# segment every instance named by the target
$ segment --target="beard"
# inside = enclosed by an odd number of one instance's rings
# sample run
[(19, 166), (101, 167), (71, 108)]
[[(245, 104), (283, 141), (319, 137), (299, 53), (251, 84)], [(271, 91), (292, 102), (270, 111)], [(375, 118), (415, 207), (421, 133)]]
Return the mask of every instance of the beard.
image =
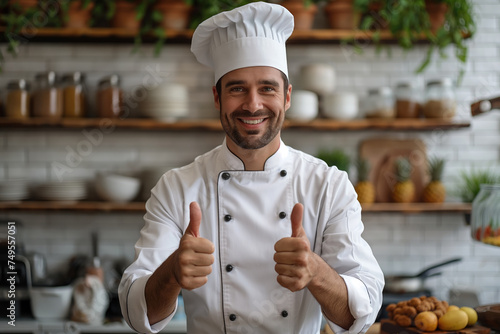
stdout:
[[(283, 112), (280, 117), (268, 110), (264, 110), (253, 113), (243, 110), (239, 110), (228, 115), (224, 115), (221, 113), (220, 119), (224, 130), (228, 136), (235, 144), (244, 149), (259, 149), (269, 144), (279, 133), (284, 120)], [(240, 117), (265, 117), (266, 127), (263, 132), (260, 130), (243, 130), (244, 132), (240, 131), (237, 125)]]

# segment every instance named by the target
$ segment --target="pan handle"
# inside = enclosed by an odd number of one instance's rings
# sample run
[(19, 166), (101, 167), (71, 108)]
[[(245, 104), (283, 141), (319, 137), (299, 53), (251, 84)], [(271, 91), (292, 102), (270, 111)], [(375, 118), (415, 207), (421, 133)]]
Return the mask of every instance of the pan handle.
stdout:
[(449, 264), (462, 261), (462, 258), (460, 257), (456, 257), (458, 258), (453, 258), (448, 260), (431, 266), (426, 268), (416, 275), (418, 277), (428, 277), (430, 272), (431, 272), (436, 269)]
[(496, 97), (496, 98), (481, 100), (474, 102), (471, 106), (471, 112), (472, 116), (476, 116), (483, 113), (490, 111), (490, 110), (500, 108), (500, 97)]

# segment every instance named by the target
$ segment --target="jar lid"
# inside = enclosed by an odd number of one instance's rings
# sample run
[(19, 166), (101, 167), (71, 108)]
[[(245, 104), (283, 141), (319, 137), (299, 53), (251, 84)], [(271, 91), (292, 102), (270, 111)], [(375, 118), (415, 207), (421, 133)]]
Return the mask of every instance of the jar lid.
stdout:
[(56, 82), (57, 76), (55, 72), (51, 71), (47, 72), (41, 73), (36, 74), (35, 79), (38, 81), (42, 81), (42, 80), (47, 82), (51, 85), (55, 84)]
[(381, 95), (385, 96), (393, 94), (392, 93), (392, 89), (389, 87), (381, 87), (377, 88), (369, 89), (368, 92), (369, 95)]
[(429, 81), (427, 84), (428, 88), (430, 86), (438, 86), (451, 87), (453, 83), (452, 82), (451, 78), (441, 78), (441, 79)]
[(120, 78), (118, 75), (114, 74), (100, 80), (99, 82), (99, 86), (105, 85), (108, 84), (112, 86), (118, 86), (120, 83)]
[(7, 87), (7, 89), (14, 90), (14, 89), (29, 90), (30, 87), (28, 82), (24, 79), (18, 79), (20, 80), (15, 80), (8, 82)]
[(62, 81), (65, 82), (75, 83), (77, 84), (83, 82), (85, 79), (85, 75), (82, 73), (77, 71), (77, 72), (72, 73), (68, 73), (66, 74), (62, 77)]

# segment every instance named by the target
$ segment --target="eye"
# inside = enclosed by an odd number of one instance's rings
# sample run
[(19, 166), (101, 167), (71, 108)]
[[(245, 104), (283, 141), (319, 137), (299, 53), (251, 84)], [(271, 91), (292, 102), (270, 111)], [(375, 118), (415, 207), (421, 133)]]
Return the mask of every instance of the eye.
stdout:
[(272, 86), (266, 86), (262, 88), (262, 91), (267, 92), (274, 92), (275, 90), (276, 89)]
[(234, 93), (241, 92), (245, 89), (243, 87), (239, 86), (234, 86), (230, 88), (230, 92), (236, 92)]

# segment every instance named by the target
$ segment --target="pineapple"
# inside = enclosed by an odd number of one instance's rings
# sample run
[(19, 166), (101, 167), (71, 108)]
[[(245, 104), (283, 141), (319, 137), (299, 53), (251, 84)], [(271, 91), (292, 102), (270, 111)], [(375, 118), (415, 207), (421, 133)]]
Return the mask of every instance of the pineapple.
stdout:
[(410, 178), (412, 170), (411, 162), (406, 158), (401, 157), (396, 160), (396, 171), (397, 181), (393, 189), (392, 197), (395, 202), (400, 203), (409, 203), (413, 202), (415, 195), (415, 186)]
[(370, 166), (368, 160), (360, 158), (356, 164), (358, 175), (358, 181), (355, 187), (355, 190), (358, 196), (358, 201), (361, 203), (370, 204), (374, 202), (375, 198), (375, 190), (373, 184), (368, 179), (368, 175)]
[(428, 170), (431, 177), (431, 181), (427, 185), (424, 190), (423, 195), (423, 201), (429, 203), (440, 203), (444, 202), (446, 195), (446, 190), (442, 182), (441, 182), (445, 161), (444, 159), (437, 158), (429, 159)]

